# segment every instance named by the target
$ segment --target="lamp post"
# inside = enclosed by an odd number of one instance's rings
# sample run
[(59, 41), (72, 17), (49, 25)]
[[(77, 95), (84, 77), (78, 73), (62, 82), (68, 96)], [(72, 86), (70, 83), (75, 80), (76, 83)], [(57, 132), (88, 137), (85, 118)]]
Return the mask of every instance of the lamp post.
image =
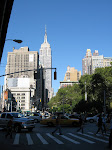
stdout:
[(87, 101), (87, 96), (86, 85), (86, 80), (85, 82), (85, 101)]

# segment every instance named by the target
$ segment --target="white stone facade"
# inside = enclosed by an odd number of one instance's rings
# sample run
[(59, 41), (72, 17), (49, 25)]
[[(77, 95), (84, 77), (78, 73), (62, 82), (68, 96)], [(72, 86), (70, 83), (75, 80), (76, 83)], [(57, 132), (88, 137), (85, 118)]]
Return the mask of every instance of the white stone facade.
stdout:
[[(17, 107), (19, 108), (20, 106), (21, 110), (25, 110), (29, 111), (31, 107), (30, 96), (33, 97), (35, 93), (34, 92), (36, 88), (36, 81), (34, 78), (34, 69), (36, 69), (37, 70), (39, 66), (39, 56), (37, 51), (29, 51), (29, 48), (27, 47), (22, 47), (19, 49), (14, 49), (13, 47), (13, 52), (8, 52), (7, 61), (6, 70), (6, 74), (10, 74), (8, 75), (5, 78), (4, 84), (5, 82), (4, 88), (4, 92), (7, 88), (8, 89), (15, 95), (14, 97), (16, 98), (18, 105)], [(17, 95), (21, 95), (19, 96), (18, 96), (20, 99), (17, 98)], [(26, 70), (33, 70), (31, 71), (24, 71)], [(23, 97), (22, 94), (25, 94)], [(31, 93), (30, 95), (30, 91), (32, 91)], [(21, 99), (22, 96), (23, 99)], [(10, 73), (15, 73), (13, 74)], [(29, 89), (32, 88), (31, 90)]]
[(112, 57), (104, 57), (103, 55), (99, 55), (98, 50), (95, 50), (94, 54), (93, 52), (93, 56), (90, 49), (87, 49), (86, 55), (84, 59), (82, 59), (82, 69), (83, 75), (88, 74), (93, 74), (96, 68), (108, 67), (112, 65), (110, 64), (112, 61)]
[(45, 70), (43, 70), (44, 72), (45, 85), (45, 89), (49, 90), (48, 91), (48, 97), (50, 100), (53, 94), (52, 83), (52, 69), (49, 68), (52, 68), (52, 60), (51, 49), (50, 45), (47, 41), (47, 34), (45, 29), (44, 43), (42, 44), (41, 45), (39, 56), (39, 61), (42, 66)]

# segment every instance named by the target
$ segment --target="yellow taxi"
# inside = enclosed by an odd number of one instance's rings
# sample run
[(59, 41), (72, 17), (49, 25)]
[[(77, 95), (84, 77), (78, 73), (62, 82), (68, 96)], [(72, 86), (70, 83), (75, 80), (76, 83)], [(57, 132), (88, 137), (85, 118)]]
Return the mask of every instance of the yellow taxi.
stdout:
[[(61, 115), (60, 118), (60, 125), (71, 126), (79, 126), (80, 124), (79, 123), (79, 119), (74, 118), (72, 119), (67, 116), (63, 115)], [(45, 125), (52, 126), (56, 125), (56, 117), (58, 116), (53, 115), (55, 116), (52, 116), (46, 119), (42, 119), (40, 122), (40, 124)]]

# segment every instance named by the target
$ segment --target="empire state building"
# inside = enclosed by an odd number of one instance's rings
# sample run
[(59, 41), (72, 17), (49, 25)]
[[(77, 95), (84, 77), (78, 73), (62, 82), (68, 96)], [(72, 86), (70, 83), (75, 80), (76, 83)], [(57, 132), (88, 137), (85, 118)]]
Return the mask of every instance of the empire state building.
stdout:
[(45, 88), (47, 91), (48, 89), (48, 96), (49, 100), (51, 99), (53, 95), (52, 82), (52, 69), (46, 69), (48, 68), (52, 68), (52, 60), (51, 49), (50, 45), (47, 40), (47, 36), (46, 27), (45, 30), (44, 43), (42, 44), (41, 45), (40, 51), (39, 54), (40, 52), (39, 57), (39, 61), (42, 67), (42, 68), (46, 68), (44, 71)]

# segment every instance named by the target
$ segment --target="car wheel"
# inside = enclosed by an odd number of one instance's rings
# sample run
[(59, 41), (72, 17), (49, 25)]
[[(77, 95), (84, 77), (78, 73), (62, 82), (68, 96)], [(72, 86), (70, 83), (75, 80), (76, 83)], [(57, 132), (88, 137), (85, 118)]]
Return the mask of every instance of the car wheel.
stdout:
[(53, 127), (53, 123), (52, 122), (48, 122), (47, 125), (51, 127), (52, 125)]
[(20, 125), (16, 125), (15, 128), (14, 128), (16, 133), (17, 133), (21, 132), (21, 128)]
[(33, 129), (34, 128), (29, 128), (28, 130), (30, 133)]
[(90, 119), (89, 122), (92, 123), (95, 121), (92, 119)]

